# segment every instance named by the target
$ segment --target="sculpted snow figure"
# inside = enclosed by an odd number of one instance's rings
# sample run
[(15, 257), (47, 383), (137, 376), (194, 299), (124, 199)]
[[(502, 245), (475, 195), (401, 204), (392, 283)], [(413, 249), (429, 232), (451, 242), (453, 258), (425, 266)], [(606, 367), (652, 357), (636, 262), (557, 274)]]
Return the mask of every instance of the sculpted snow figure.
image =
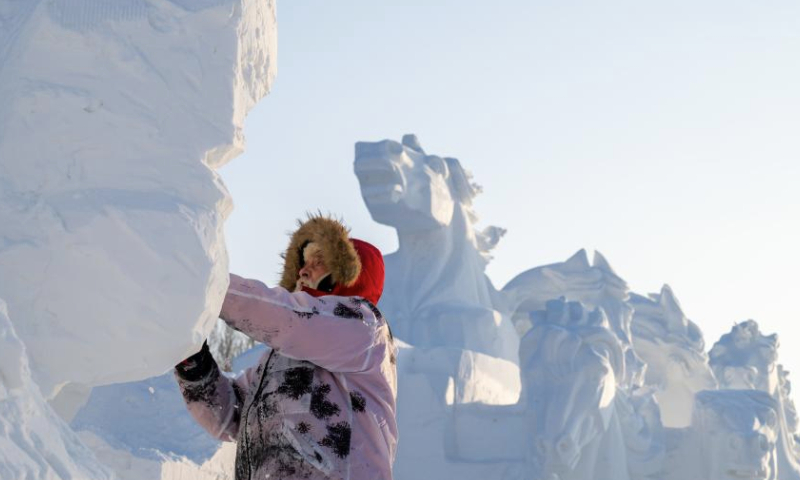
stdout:
[(624, 350), (601, 309), (589, 311), (580, 302), (567, 302), (563, 298), (547, 302), (545, 310), (537, 312), (533, 327), (522, 337), (520, 352), (520, 372), (523, 382), (522, 397), (517, 405), (488, 405), (484, 403), (454, 404), (452, 414), (455, 433), (453, 450), (461, 461), (494, 462), (495, 470), (492, 478), (512, 479), (531, 478), (570, 480), (586, 479), (599, 480), (659, 479), (663, 471), (665, 448), (657, 405), (648, 389), (629, 390), (620, 384), (626, 368)]
[(696, 397), (691, 428), (671, 431), (670, 465), (665, 480), (738, 480), (745, 479), (774, 480), (794, 477), (782, 473), (778, 467), (776, 442), (779, 435), (778, 404), (770, 395), (758, 390), (721, 390), (699, 392)]
[(0, 0), (0, 138), (0, 297), (6, 299), (17, 333), (28, 349), (33, 377), (48, 400), (65, 391), (78, 396), (92, 386), (156, 376), (195, 350), (216, 320), (229, 278), (222, 226), (232, 206), (229, 195), (214, 171), (243, 149), (242, 127), (247, 111), (266, 94), (275, 73), (276, 47), (275, 4), (274, 0), (122, 0), (18, 1)]
[(236, 480), (269, 478), (288, 479), (390, 480), (397, 441), (395, 414), (396, 390), (396, 353), (389, 326), (376, 305), (382, 292), (384, 276), (381, 252), (364, 241), (349, 239), (343, 226), (330, 218), (312, 217), (295, 232), (285, 255), (285, 268), (280, 287), (269, 288), (260, 282), (232, 275), (220, 316), (234, 328), (273, 348), (235, 381), (224, 376), (205, 349), (176, 368), (176, 375), (189, 409), (195, 419), (216, 438), (237, 441)]
[(625, 376), (620, 382), (627, 388), (643, 385), (644, 362), (636, 355), (632, 342), (631, 325), (634, 311), (629, 302), (629, 291), (627, 283), (618, 275), (601, 253), (596, 251), (591, 265), (585, 250), (580, 250), (566, 261), (534, 268), (521, 273), (508, 282), (501, 291), (504, 299), (507, 303), (517, 330), (523, 335), (535, 322), (535, 312), (545, 310), (548, 301), (562, 297), (569, 301), (576, 301), (591, 309), (602, 308), (608, 320), (610, 326), (621, 343), (626, 360)]
[(400, 343), (399, 368), (404, 380), (400, 386), (398, 412), (400, 430), (408, 433), (400, 450), (394, 473), (397, 479), (417, 479), (422, 463), (429, 478), (497, 478), (497, 465), (458, 462), (462, 447), (473, 443), (459, 444), (453, 436), (451, 417), (452, 407), (477, 401), (491, 406), (518, 402), (521, 385), (517, 363), (519, 338), (485, 272), (490, 252), (504, 231), (491, 226), (482, 232), (475, 231), (476, 218), (471, 201), (479, 192), (458, 160), (426, 154), (414, 135), (405, 135), (402, 141), (360, 142), (356, 143), (354, 167), (365, 202), (374, 220), (397, 229), (399, 249), (385, 257), (388, 285), (379, 305), (391, 320), (395, 336), (408, 344)]
[(484, 272), (490, 251), (505, 231), (494, 226), (478, 233), (474, 228), (477, 218), (471, 206), (472, 200), (479, 192), (457, 159), (426, 154), (414, 135), (405, 135), (402, 143), (389, 140), (378, 142), (358, 142), (356, 146), (354, 168), (360, 184), (363, 197), (374, 221), (397, 229), (399, 244), (398, 251), (385, 256), (387, 276), (387, 290), (380, 307), (390, 315), (397, 337), (417, 347), (457, 347), (516, 362), (519, 340), (507, 316), (496, 309), (496, 292)]
[(628, 393), (621, 384), (626, 368), (623, 344), (612, 329), (602, 309), (587, 311), (581, 303), (562, 300), (550, 300), (521, 341), (520, 360), (527, 423), (528, 467), (534, 478), (617, 480), (651, 478), (662, 469), (663, 447), (657, 410), (650, 397)]
[(734, 326), (730, 332), (722, 336), (709, 352), (710, 364), (723, 389), (753, 389), (763, 391), (770, 395), (777, 405), (777, 438), (776, 442), (778, 478), (782, 480), (800, 480), (800, 458), (795, 437), (796, 429), (796, 411), (793, 403), (789, 396), (790, 386), (784, 370), (777, 362), (779, 344), (777, 335), (762, 335), (755, 320), (747, 320)]
[(660, 294), (650, 294), (648, 298), (631, 293), (630, 302), (634, 309), (632, 325), (633, 342), (636, 352), (647, 364), (645, 383), (657, 389), (655, 395), (660, 406), (661, 418), (664, 426), (675, 428), (688, 427), (691, 423), (695, 394), (700, 391), (717, 389), (717, 382), (709, 366), (702, 333), (696, 324), (685, 316), (676, 298), (669, 286), (664, 285)]

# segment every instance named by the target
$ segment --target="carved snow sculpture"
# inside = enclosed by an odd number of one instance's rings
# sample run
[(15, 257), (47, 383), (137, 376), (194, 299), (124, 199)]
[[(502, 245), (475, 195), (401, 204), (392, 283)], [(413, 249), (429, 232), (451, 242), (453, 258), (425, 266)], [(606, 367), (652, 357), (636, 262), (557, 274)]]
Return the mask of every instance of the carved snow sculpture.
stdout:
[(673, 430), (670, 443), (669, 464), (665, 480), (735, 480), (748, 479), (771, 480), (789, 478), (777, 467), (776, 442), (779, 435), (778, 404), (771, 396), (764, 392), (755, 390), (721, 390), (699, 392), (696, 396), (691, 428)]
[(626, 360), (624, 346), (611, 327), (602, 309), (587, 310), (580, 302), (568, 302), (563, 299), (548, 301), (545, 310), (522, 339), (520, 353), (520, 366), (523, 377), (523, 391), (528, 429), (528, 473), (534, 478), (620, 480), (651, 477), (661, 471), (664, 451), (658, 414), (654, 404), (647, 394), (630, 395), (621, 382), (625, 377)]
[(780, 363), (778, 366), (779, 386), (783, 410), (787, 426), (787, 431), (792, 433), (793, 441), (794, 458), (800, 458), (800, 439), (797, 432), (798, 426), (800, 426), (800, 421), (796, 407), (791, 395), (791, 383), (789, 379), (789, 373)]
[(633, 315), (633, 309), (628, 302), (629, 290), (626, 282), (616, 274), (604, 256), (596, 251), (591, 265), (585, 250), (580, 250), (565, 262), (537, 267), (526, 271), (516, 276), (504, 286), (501, 292), (509, 310), (512, 314), (512, 321), (520, 334), (524, 334), (536, 321), (535, 312), (545, 310), (547, 301), (563, 297), (570, 301), (579, 301), (589, 309), (602, 308), (606, 315), (612, 329), (622, 344), (626, 358), (627, 372), (622, 384), (629, 387), (643, 384), (643, 362), (635, 354), (631, 338), (631, 323)]
[(734, 326), (730, 332), (722, 336), (709, 352), (709, 362), (722, 389), (753, 389), (767, 392), (777, 403), (778, 427), (777, 440), (776, 444), (778, 477), (782, 480), (800, 479), (800, 458), (795, 438), (796, 420), (796, 412), (794, 404), (788, 396), (790, 389), (786, 371), (777, 363), (779, 342), (776, 334), (763, 335), (755, 321), (747, 320)]
[[(506, 450), (519, 451), (524, 445), (514, 443), (516, 437), (492, 424), (492, 431), (470, 430), (468, 435), (454, 435), (454, 419), (462, 405), (475, 405), (500, 408), (504, 413), (507, 406), (515, 407), (519, 397), (519, 370), (516, 363), (467, 350), (441, 347), (427, 348), (414, 347), (396, 338), (398, 349), (398, 427), (404, 437), (399, 447), (393, 470), (395, 480), (415, 480), (420, 478), (420, 465), (424, 465), (424, 478), (454, 478), (465, 479), (508, 478), (505, 473), (510, 465), (494, 462), (497, 452)], [(462, 454), (466, 448), (468, 452), (489, 446), (479, 454), (465, 458)], [(492, 436), (500, 441), (491, 443), (485, 441)], [(521, 421), (515, 425), (517, 431), (524, 425)], [(512, 463), (519, 466), (519, 456)]]
[(386, 284), (380, 306), (390, 319), (396, 336), (416, 347), (450, 347), (461, 348), (516, 362), (519, 339), (507, 316), (496, 309), (496, 291), (484, 273), (490, 251), (505, 231), (494, 226), (478, 233), (474, 228), (477, 218), (472, 208), (472, 200), (480, 191), (457, 159), (426, 154), (414, 135), (405, 135), (402, 144), (391, 140), (378, 142), (360, 142), (356, 143), (354, 169), (360, 183), (362, 195), (374, 221), (397, 229), (399, 250), (384, 257), (386, 265)]
[(111, 472), (99, 463), (92, 452), (82, 444), (78, 437), (52, 409), (44, 399), (31, 377), (26, 347), (15, 333), (15, 329), (9, 318), (5, 303), (0, 299), (0, 479), (87, 479), (100, 480), (113, 478)]
[[(238, 154), (243, 148), (242, 127), (246, 112), (267, 92), (275, 72), (275, 0), (134, 0), (0, 1), (0, 225), (0, 295), (7, 300), (12, 317), (26, 319), (14, 326), (28, 350), (35, 380), (50, 399), (70, 381), (85, 386), (140, 379), (159, 374), (194, 350), (214, 325), (227, 283), (227, 259), (221, 226), (231, 207), (230, 198), (214, 170)], [(62, 407), (74, 411), (75, 404)]]
[(675, 428), (688, 427), (691, 423), (695, 394), (700, 391), (717, 389), (717, 383), (709, 366), (702, 333), (698, 326), (685, 316), (674, 294), (668, 285), (664, 285), (660, 294), (651, 294), (646, 297), (630, 293), (630, 304), (635, 309), (631, 328), (636, 354), (642, 358), (647, 364), (645, 383), (657, 389), (655, 395), (660, 407), (661, 418), (664, 426)]
[(645, 389), (626, 390), (619, 382), (625, 375), (625, 359), (623, 346), (610, 327), (602, 309), (588, 310), (578, 302), (567, 302), (563, 298), (547, 302), (546, 310), (537, 314), (538, 319), (522, 339), (520, 353), (520, 365), (524, 391), (518, 405), (489, 405), (477, 402), (453, 405), (451, 414), (453, 429), (451, 451), (453, 457), (465, 462), (493, 462), (496, 469), (493, 478), (541, 478), (614, 480), (656, 478), (663, 471), (664, 451), (663, 436), (657, 406), (650, 391)]
[(394, 475), (398, 480), (419, 478), (419, 465), (423, 463), (430, 478), (494, 478), (499, 470), (494, 465), (457, 462), (451, 428), (451, 412), (455, 405), (476, 402), (493, 405), (517, 403), (521, 386), (517, 362), (519, 338), (508, 318), (496, 304), (497, 293), (484, 273), (490, 252), (504, 231), (493, 226), (479, 233), (474, 228), (477, 218), (470, 203), (480, 189), (470, 183), (470, 178), (457, 159), (427, 155), (414, 135), (405, 135), (402, 141), (360, 142), (356, 144), (354, 167), (366, 205), (375, 221), (397, 228), (399, 251), (384, 256), (386, 267), (386, 283), (379, 307), (390, 320), (396, 339), (405, 341), (398, 357), (398, 423), (405, 436), (394, 466)]

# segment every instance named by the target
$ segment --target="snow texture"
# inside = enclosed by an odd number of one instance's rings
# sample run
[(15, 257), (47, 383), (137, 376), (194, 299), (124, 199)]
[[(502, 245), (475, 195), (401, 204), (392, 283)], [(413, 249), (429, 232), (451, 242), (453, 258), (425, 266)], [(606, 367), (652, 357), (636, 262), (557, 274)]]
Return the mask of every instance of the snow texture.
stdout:
[[(67, 424), (88, 400), (93, 386), (144, 379), (161, 374), (196, 349), (214, 325), (229, 278), (222, 226), (233, 205), (215, 170), (243, 149), (242, 127), (246, 113), (268, 90), (276, 71), (276, 25), (274, 0), (29, 0), (0, 0), (0, 250), (0, 297), (5, 299), (0, 313), (0, 479), (94, 479), (115, 478), (218, 478), (227, 463), (225, 451), (196, 434), (187, 418), (166, 436), (161, 423), (176, 399), (175, 383), (161, 377), (111, 393), (101, 389), (94, 397), (109, 400), (94, 413), (121, 421), (106, 439), (86, 429), (79, 437)], [(78, 425), (97, 419), (87, 414), (78, 418)]]
[[(220, 446), (219, 442), (208, 435), (189, 415), (172, 372), (141, 381), (97, 387), (92, 390), (89, 400), (69, 425), (77, 432), (92, 432), (111, 447), (129, 450), (137, 457), (152, 460), (158, 460), (165, 455), (186, 458), (196, 463), (208, 460)], [(164, 435), (164, 425), (169, 425), (170, 435)]]
[(646, 297), (631, 293), (630, 303), (634, 308), (632, 328), (634, 345), (637, 353), (647, 364), (645, 383), (656, 388), (655, 396), (661, 408), (661, 418), (665, 426), (677, 428), (688, 427), (691, 423), (694, 399), (697, 392), (716, 389), (717, 383), (709, 365), (702, 334), (698, 326), (685, 316), (671, 288), (666, 284), (659, 294), (652, 294)]
[(64, 387), (70, 399), (53, 402), (69, 418), (85, 399), (90, 386), (140, 379), (159, 374), (197, 348), (213, 326), (227, 285), (227, 262), (222, 225), (231, 208), (230, 197), (214, 170), (235, 156), (243, 149), (242, 125), (247, 111), (267, 92), (276, 69), (275, 3), (269, 0), (168, 1), (164, 0), (78, 0), (28, 1), (0, 0), (0, 224), (0, 296), (6, 299), (12, 317), (25, 320), (14, 325), (28, 352), (33, 376), (46, 398), (54, 399)]
[(100, 480), (113, 478), (112, 471), (98, 461), (93, 452), (84, 445), (78, 437), (50, 407), (31, 378), (27, 350), (15, 331), (14, 326), (9, 318), (5, 303), (0, 299), (0, 479), (6, 480), (27, 479), (87, 479)]

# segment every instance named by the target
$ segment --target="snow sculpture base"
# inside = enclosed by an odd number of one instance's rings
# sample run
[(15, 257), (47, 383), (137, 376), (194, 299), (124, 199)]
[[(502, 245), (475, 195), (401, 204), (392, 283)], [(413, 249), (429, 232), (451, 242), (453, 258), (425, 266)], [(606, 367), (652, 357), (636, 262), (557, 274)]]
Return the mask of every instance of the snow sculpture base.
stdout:
[(229, 195), (213, 170), (241, 152), (243, 141), (241, 131), (245, 114), (267, 91), (275, 71), (275, 5), (273, 0), (209, 0), (200, 2), (147, 0), (44, 2), (5, 2), (0, 14), (0, 163), (0, 296), (7, 300), (12, 318), (26, 319), (15, 326), (30, 355), (34, 378), (47, 397), (53, 397), (69, 381), (87, 386), (139, 379), (159, 374), (194, 350), (214, 325), (227, 283), (227, 258), (221, 226), (232, 206)]
[(31, 378), (26, 348), (16, 334), (7, 313), (5, 303), (0, 299), (0, 479), (36, 479), (67, 478), (104, 480), (113, 478), (111, 472), (97, 461), (93, 453), (83, 445), (78, 437), (49, 406)]

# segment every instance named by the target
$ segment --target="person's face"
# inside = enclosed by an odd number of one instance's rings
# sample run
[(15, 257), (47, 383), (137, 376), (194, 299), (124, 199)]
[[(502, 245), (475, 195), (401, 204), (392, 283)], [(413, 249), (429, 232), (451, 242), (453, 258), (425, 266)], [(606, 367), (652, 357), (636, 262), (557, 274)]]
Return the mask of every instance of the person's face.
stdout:
[(306, 287), (315, 288), (323, 277), (328, 274), (328, 269), (323, 260), (321, 252), (317, 252), (311, 255), (304, 255), (305, 264), (298, 272), (299, 276), (298, 283)]

